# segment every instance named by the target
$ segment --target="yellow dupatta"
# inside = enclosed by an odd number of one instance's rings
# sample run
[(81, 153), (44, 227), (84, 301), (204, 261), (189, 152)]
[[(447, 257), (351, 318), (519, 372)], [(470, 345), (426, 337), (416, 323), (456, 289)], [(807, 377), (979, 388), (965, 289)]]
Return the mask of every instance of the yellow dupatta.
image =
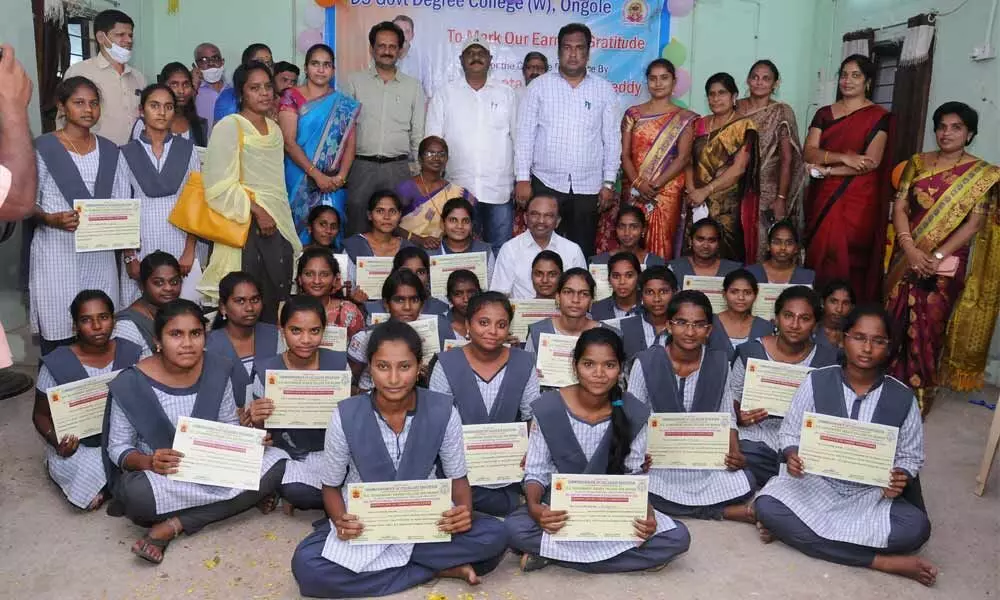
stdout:
[(449, 183), (424, 202), (401, 218), (399, 226), (412, 234), (424, 237), (431, 237), (440, 238), (443, 232), (441, 215), (444, 205), (451, 199), (464, 197), (466, 189), (453, 183)]

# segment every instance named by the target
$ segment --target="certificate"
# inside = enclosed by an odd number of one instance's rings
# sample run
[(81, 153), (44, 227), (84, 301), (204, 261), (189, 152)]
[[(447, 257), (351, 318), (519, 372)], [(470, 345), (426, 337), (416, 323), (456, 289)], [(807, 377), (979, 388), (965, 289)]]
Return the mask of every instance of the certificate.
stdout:
[(471, 252), (430, 256), (430, 265), (431, 296), (438, 298), (447, 298), (447, 280), (452, 272), (464, 269), (473, 272), (478, 279), (483, 290), (488, 288), (487, 260), (487, 252)]
[(648, 444), (647, 451), (653, 458), (653, 468), (674, 469), (701, 469), (722, 470), (726, 468), (725, 457), (729, 451), (731, 422), (731, 418), (728, 412), (708, 413), (655, 413), (650, 416), (648, 422)]
[(169, 479), (216, 486), (258, 491), (263, 459), (265, 430), (227, 424), (180, 415), (178, 421), (172, 449), (183, 453), (177, 473), (168, 475)]
[(463, 432), (466, 462), (468, 470), (468, 480), (471, 485), (511, 484), (521, 482), (525, 471), (521, 466), (528, 449), (528, 432), (526, 422), (470, 425), (463, 425)]
[(542, 333), (539, 339), (539, 345), (536, 365), (538, 372), (539, 384), (548, 387), (565, 387), (577, 383), (577, 379), (573, 369), (572, 356), (578, 337), (554, 334)]
[(433, 356), (441, 351), (440, 341), (438, 333), (438, 323), (435, 315), (429, 315), (430, 318), (421, 318), (415, 321), (408, 323), (421, 337), (423, 344), (423, 356), (422, 365), (428, 365)]
[(76, 252), (83, 252), (128, 249), (136, 249), (140, 247), (140, 201), (128, 199), (99, 199), (95, 200), (74, 200), (73, 206), (79, 217), (79, 225), (74, 234), (75, 248)]
[[(347, 329), (334, 325), (328, 325), (325, 329), (321, 340), (320, 347), (326, 349), (339, 352), (346, 352), (347, 348)], [(278, 352), (279, 354), (289, 349), (283, 335), (279, 335)]]
[(381, 298), (382, 287), (392, 270), (393, 257), (358, 257), (357, 261), (356, 278), (357, 278), (356, 285), (362, 290), (371, 298)]
[[(343, 283), (344, 282), (350, 281), (350, 275), (351, 271), (350, 262), (350, 257), (346, 254), (343, 253), (339, 254), (334, 254), (333, 257), (337, 261)], [(381, 294), (381, 290), (379, 290), (379, 298)]]
[(120, 371), (112, 372), (49, 388), (47, 394), (52, 420), (57, 439), (61, 440), (64, 436), (71, 435), (81, 439), (101, 433), (103, 428), (103, 420), (108, 393), (108, 385)]
[(609, 280), (609, 269), (607, 264), (590, 264), (589, 271), (596, 283), (594, 301), (604, 300), (612, 295), (612, 289)]
[(568, 519), (563, 527), (552, 538), (561, 541), (640, 541), (633, 526), (636, 519), (646, 519), (648, 512), (648, 476), (612, 475), (572, 475), (555, 473), (552, 477), (550, 508), (554, 510), (566, 510)]
[(798, 453), (803, 462), (804, 469), (807, 473), (880, 487), (888, 487), (894, 463), (898, 434), (898, 427), (865, 422), (815, 413), (804, 413)]
[(544, 319), (557, 316), (559, 312), (556, 307), (554, 299), (525, 299), (511, 301), (514, 312), (514, 316), (510, 328), (510, 335), (522, 341), (526, 340), (529, 326)]
[(793, 286), (793, 284), (784, 284), (760, 283), (758, 286), (758, 294), (752, 310), (753, 315), (766, 320), (771, 320), (774, 316), (774, 310), (775, 302), (782, 292), (786, 289)]
[(690, 289), (700, 291), (706, 294), (712, 304), (713, 314), (717, 314), (727, 309), (723, 288), (724, 277), (685, 275), (683, 283), (683, 289), (686, 290)]
[(449, 478), (411, 481), (393, 481), (374, 483), (354, 483), (348, 485), (348, 513), (358, 517), (365, 528), (360, 536), (350, 541), (352, 545), (443, 542), (451, 541), (451, 534), (440, 531), (437, 524), (443, 514), (452, 508), (452, 483)]
[(300, 370), (269, 370), (265, 374), (264, 397), (274, 402), (274, 411), (266, 421), (264, 426), (269, 429), (326, 429), (332, 413), (338, 402), (351, 396), (351, 373), (346, 371)]
[(813, 368), (773, 361), (750, 358), (747, 363), (744, 384), (740, 406), (741, 410), (746, 411), (763, 408), (772, 416), (784, 416), (788, 410), (795, 392)]
[(370, 314), (370, 319), (371, 325), (375, 325), (386, 322), (391, 318), (391, 314), (384, 312), (374, 312)]
[(468, 344), (470, 340), (463, 338), (457, 339), (448, 339), (444, 340), (444, 344), (443, 351), (448, 351), (455, 348), (459, 348), (464, 346)]

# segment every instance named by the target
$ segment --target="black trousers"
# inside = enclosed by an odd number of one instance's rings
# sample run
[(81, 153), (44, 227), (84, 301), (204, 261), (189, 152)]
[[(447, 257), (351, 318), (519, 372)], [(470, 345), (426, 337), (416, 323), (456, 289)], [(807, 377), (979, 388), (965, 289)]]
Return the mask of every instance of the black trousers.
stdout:
[(578, 244), (587, 259), (595, 254), (595, 246), (599, 217), (598, 202), (599, 198), (598, 194), (578, 194), (573, 192), (572, 187), (568, 193), (560, 192), (548, 187), (533, 175), (531, 181), (532, 192), (533, 196), (544, 194), (557, 198), (561, 220), (557, 229), (557, 233)]

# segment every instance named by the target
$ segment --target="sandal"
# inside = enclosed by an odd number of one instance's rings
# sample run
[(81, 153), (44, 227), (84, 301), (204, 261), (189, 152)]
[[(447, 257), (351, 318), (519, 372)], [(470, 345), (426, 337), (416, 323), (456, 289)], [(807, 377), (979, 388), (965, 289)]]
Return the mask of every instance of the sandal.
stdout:
[(550, 560), (544, 557), (527, 553), (524, 553), (521, 558), (520, 563), (521, 571), (525, 573), (542, 569), (546, 567), (550, 564)]
[[(166, 549), (172, 540), (162, 540), (151, 538), (148, 534), (135, 542), (132, 547), (131, 552), (141, 558), (154, 564), (158, 564), (162, 563)], [(152, 548), (156, 549), (158, 556), (152, 552)]]

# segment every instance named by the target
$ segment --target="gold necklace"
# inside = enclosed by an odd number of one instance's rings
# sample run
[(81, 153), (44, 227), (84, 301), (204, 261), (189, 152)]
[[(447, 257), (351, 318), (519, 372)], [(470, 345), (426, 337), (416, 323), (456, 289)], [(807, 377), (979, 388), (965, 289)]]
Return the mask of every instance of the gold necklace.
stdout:
[(430, 189), (427, 185), (423, 177), (422, 172), (418, 173), (418, 177), (419, 181), (418, 186), (422, 194), (426, 197), (430, 197)]
[(947, 169), (938, 170), (938, 165), (941, 159), (941, 152), (939, 149), (936, 153), (934, 164), (931, 170), (938, 173), (953, 169), (961, 162), (965, 155), (965, 150), (962, 151), (953, 165)]
[[(61, 138), (69, 144), (73, 152), (78, 155), (83, 156), (84, 154), (79, 151), (71, 139), (66, 135), (64, 130), (60, 130), (59, 133)], [(87, 143), (89, 147), (90, 137), (91, 134), (88, 134)]]
[[(726, 120), (721, 127), (725, 127), (727, 125), (732, 121), (736, 114), (735, 109), (730, 112), (729, 116)], [(716, 115), (713, 114), (710, 120), (710, 132), (716, 131), (715, 125), (715, 121)]]

